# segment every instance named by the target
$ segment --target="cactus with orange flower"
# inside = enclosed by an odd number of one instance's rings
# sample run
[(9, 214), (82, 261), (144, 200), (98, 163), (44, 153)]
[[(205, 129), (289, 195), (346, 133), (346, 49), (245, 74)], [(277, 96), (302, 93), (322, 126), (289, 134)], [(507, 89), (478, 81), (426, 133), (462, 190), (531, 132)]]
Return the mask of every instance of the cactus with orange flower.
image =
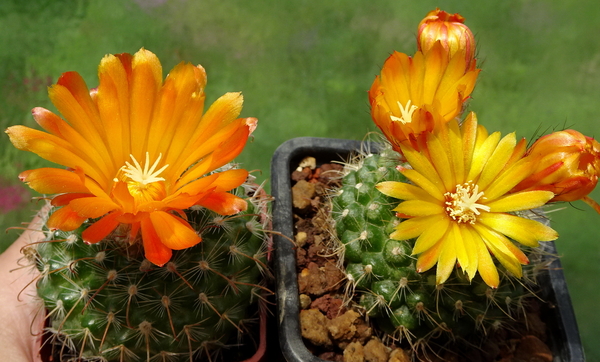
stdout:
[(34, 119), (46, 132), (16, 125), (6, 129), (11, 141), (17, 148), (35, 153), (66, 168), (42, 168), (22, 172), (20, 178), (37, 192), (54, 195), (47, 200), (51, 207), (45, 225), (46, 240), (36, 245), (32, 261), (40, 272), (37, 278), (38, 296), (45, 304), (47, 323), (47, 338), (59, 360), (99, 360), (108, 361), (153, 360), (188, 361), (211, 356), (236, 343), (256, 321), (259, 303), (268, 291), (264, 283), (268, 274), (268, 197), (246, 171), (230, 163), (242, 150), (257, 122), (255, 118), (238, 118), (242, 107), (241, 93), (228, 93), (219, 98), (204, 112), (206, 73), (202, 67), (184, 63), (177, 65), (163, 82), (161, 64), (153, 53), (143, 49), (134, 54), (106, 55), (99, 66), (99, 87), (90, 91), (81, 77), (75, 72), (64, 73), (49, 90), (51, 100), (64, 118), (42, 108), (33, 109)]

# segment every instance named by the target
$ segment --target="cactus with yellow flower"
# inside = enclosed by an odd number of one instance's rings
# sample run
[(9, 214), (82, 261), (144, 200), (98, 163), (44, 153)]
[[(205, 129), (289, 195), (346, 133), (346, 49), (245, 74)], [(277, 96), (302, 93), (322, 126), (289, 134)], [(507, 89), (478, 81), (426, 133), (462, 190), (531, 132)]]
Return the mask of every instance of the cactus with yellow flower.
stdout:
[(135, 54), (106, 55), (99, 64), (99, 87), (90, 90), (77, 72), (64, 73), (49, 90), (49, 97), (63, 117), (43, 108), (33, 109), (33, 117), (46, 132), (22, 126), (9, 127), (6, 132), (16, 148), (32, 152), (65, 168), (41, 168), (21, 172), (21, 180), (46, 197), (50, 209), (44, 226), (45, 240), (29, 247), (30, 260), (39, 272), (36, 280), (38, 295), (44, 302), (47, 322), (46, 340), (59, 360), (146, 361), (154, 360), (185, 361), (208, 358), (239, 342), (239, 337), (256, 326), (259, 303), (268, 292), (265, 282), (268, 271), (268, 197), (245, 170), (230, 163), (241, 151), (257, 124), (256, 118), (239, 118), (243, 101), (241, 93), (226, 93), (204, 111), (206, 73), (202, 67), (183, 62), (172, 69), (164, 81), (159, 59), (148, 50), (142, 49)]
[(600, 171), (600, 143), (571, 129), (542, 137), (528, 148), (525, 139), (518, 140), (514, 132), (503, 137), (499, 132), (489, 133), (473, 112), (463, 114), (479, 73), (476, 62), (474, 37), (461, 16), (436, 9), (428, 14), (418, 26), (417, 50), (413, 57), (396, 51), (387, 59), (369, 91), (372, 119), (386, 137), (386, 146), (377, 154), (367, 154), (347, 166), (341, 188), (333, 192), (333, 223), (344, 257), (348, 290), (359, 296), (356, 300), (368, 315), (393, 338), (404, 339), (416, 346), (433, 338), (451, 340), (472, 335), (484, 335), (522, 312), (523, 302), (534, 291), (540, 243), (557, 239), (558, 233), (550, 227), (538, 210), (551, 202), (583, 200), (600, 213), (599, 205), (587, 196), (597, 184)]

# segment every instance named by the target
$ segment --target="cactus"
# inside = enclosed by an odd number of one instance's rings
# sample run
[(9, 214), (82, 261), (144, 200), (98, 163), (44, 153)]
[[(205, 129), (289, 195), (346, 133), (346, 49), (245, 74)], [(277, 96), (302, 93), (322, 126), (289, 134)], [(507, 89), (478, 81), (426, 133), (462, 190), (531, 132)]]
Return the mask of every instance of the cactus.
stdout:
[(460, 268), (454, 268), (450, 277), (444, 284), (436, 284), (435, 268), (419, 274), (415, 268), (416, 258), (411, 255), (416, 240), (394, 240), (388, 236), (401, 221), (392, 209), (398, 200), (385, 195), (376, 189), (375, 185), (383, 181), (408, 182), (395, 166), (402, 163), (399, 155), (388, 146), (379, 153), (369, 153), (356, 158), (354, 163), (346, 164), (341, 188), (333, 191), (331, 196), (333, 204), (331, 216), (343, 258), (347, 281), (346, 294), (346, 303), (354, 302), (390, 337), (396, 340), (406, 340), (414, 347), (425, 344), (429, 347), (432, 337), (438, 343), (459, 338), (479, 338), (513, 320), (524, 311), (525, 298), (532, 296), (534, 274), (536, 269), (535, 258), (530, 254), (531, 264), (525, 268), (523, 280), (509, 279), (509, 273), (501, 265), (497, 266), (504, 278), (499, 288), (490, 288), (478, 274), (470, 281)]
[[(62, 361), (82, 360), (97, 361), (191, 361), (201, 357), (210, 359), (224, 347), (238, 345), (241, 337), (256, 321), (258, 308), (266, 290), (265, 278), (268, 274), (267, 259), (266, 208), (267, 196), (250, 187), (247, 211), (231, 216), (222, 216), (204, 208), (196, 207), (186, 210), (188, 221), (202, 237), (202, 242), (191, 248), (175, 251), (171, 260), (160, 268), (144, 258), (140, 243), (128, 244), (123, 236), (126, 231), (119, 227), (102, 242), (90, 245), (81, 242), (81, 234), (90, 223), (85, 223), (77, 230), (70, 232), (57, 231), (49, 232), (46, 240), (36, 245), (35, 263), (41, 274), (37, 282), (38, 294), (43, 301), (47, 310), (49, 340)], [(245, 190), (241, 187), (236, 190), (240, 194)]]
[[(206, 72), (202, 66), (181, 61), (163, 80), (161, 63), (154, 53), (143, 48), (134, 54), (107, 54), (98, 66), (99, 86), (90, 90), (81, 76), (73, 71), (64, 73), (49, 90), (49, 97), (63, 117), (41, 107), (32, 109), (33, 118), (46, 132), (19, 125), (9, 127), (6, 131), (15, 148), (34, 153), (63, 167), (45, 167), (21, 172), (19, 178), (39, 193), (46, 195), (53, 208), (45, 222), (47, 240), (28, 252), (39, 271), (38, 290), (47, 310), (49, 342), (58, 347), (59, 360), (169, 361), (190, 360), (205, 355), (210, 357), (224, 346), (239, 343), (233, 337), (242, 334), (254, 317), (252, 311), (265, 288), (267, 240), (264, 226), (268, 223), (266, 203), (269, 199), (261, 188), (251, 185), (249, 171), (231, 165), (257, 126), (256, 117), (239, 118), (243, 104), (241, 92), (231, 92), (219, 97), (204, 113)], [(236, 188), (239, 196), (231, 193)]]

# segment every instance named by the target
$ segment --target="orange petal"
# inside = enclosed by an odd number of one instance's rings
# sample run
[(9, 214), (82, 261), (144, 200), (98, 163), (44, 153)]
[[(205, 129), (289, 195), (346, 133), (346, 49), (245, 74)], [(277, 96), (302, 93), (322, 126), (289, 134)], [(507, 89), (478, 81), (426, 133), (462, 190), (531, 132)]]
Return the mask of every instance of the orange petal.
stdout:
[(230, 123), (237, 119), (242, 109), (243, 101), (243, 97), (241, 93), (237, 92), (228, 92), (219, 98), (212, 104), (204, 115), (192, 138), (197, 145), (204, 143), (208, 138)]
[[(175, 165), (176, 160), (183, 158), (182, 153), (189, 149), (188, 145), (190, 140), (194, 141), (197, 136), (196, 130), (203, 118), (202, 117), (204, 106), (205, 97), (204, 88), (206, 84), (206, 73), (203, 67), (199, 65), (194, 68), (194, 77), (197, 90), (189, 96), (183, 108), (183, 112), (180, 117), (177, 127), (172, 127), (174, 132), (171, 138), (166, 138), (161, 141), (160, 149), (168, 149), (165, 155), (165, 163), (171, 165)], [(168, 75), (171, 77), (173, 71)]]
[(112, 201), (113, 200), (97, 197), (86, 197), (84, 198), (78, 198), (70, 202), (69, 205), (73, 211), (77, 212), (79, 216), (90, 218), (97, 218), (104, 215), (109, 212), (114, 210), (120, 207)]
[(56, 207), (63, 206), (68, 204), (72, 201), (79, 198), (86, 198), (93, 197), (94, 195), (87, 193), (66, 193), (68, 194), (63, 194), (55, 196), (51, 201), (51, 205)]
[[(173, 68), (169, 73), (159, 93), (148, 141), (148, 151), (152, 158), (157, 158), (159, 151), (164, 154), (171, 144), (175, 135), (179, 137), (175, 142), (187, 145), (189, 139), (193, 134), (200, 120), (204, 99), (204, 87), (206, 83), (206, 76), (204, 70), (189, 63), (182, 62)], [(167, 164), (172, 160), (165, 159)]]
[(45, 159), (50, 161), (73, 169), (80, 168), (84, 171), (84, 173), (102, 185), (107, 184), (108, 180), (105, 174), (79, 156), (79, 151), (75, 150), (68, 142), (60, 138), (42, 131), (32, 129), (28, 127), (18, 125), (9, 127), (6, 131), (11, 141), (16, 148), (32, 152)]
[(124, 213), (132, 213), (136, 212), (135, 207), (135, 199), (131, 195), (128, 190), (127, 183), (122, 181), (120, 181), (115, 183), (111, 194), (112, 199), (116, 202), (121, 206)]
[(426, 251), (419, 255), (416, 265), (416, 269), (418, 273), (424, 272), (432, 268), (438, 261), (440, 253), (441, 248), (444, 243), (443, 239), (439, 241), (433, 246)]
[[(207, 173), (224, 165), (231, 161), (243, 150), (249, 135), (249, 128), (244, 119), (238, 119), (220, 131), (208, 140), (197, 149), (190, 147), (190, 149), (195, 150), (188, 155), (175, 171), (175, 175), (180, 175), (185, 171), (181, 179), (177, 181), (177, 185), (183, 185), (200, 177)], [(211, 156), (206, 158), (207, 152), (212, 152)], [(195, 166), (190, 168), (190, 164)], [(195, 163), (201, 159), (201, 162)]]
[(130, 153), (129, 102), (129, 85), (128, 74), (125, 65), (118, 56), (108, 55), (102, 59), (98, 69), (99, 85), (97, 91), (97, 103), (104, 130), (111, 137), (107, 137), (107, 142), (115, 161), (115, 165), (123, 165)]
[(147, 133), (151, 127), (151, 122), (156, 98), (158, 94), (158, 90), (162, 82), (162, 68), (159, 59), (152, 52), (142, 49), (133, 56), (132, 65), (132, 71), (130, 101), (130, 127), (131, 153), (137, 159), (143, 159), (144, 150), (147, 138)]
[(112, 232), (120, 223), (117, 219), (122, 213), (118, 212), (114, 212), (107, 215), (94, 223), (89, 227), (83, 231), (82, 236), (83, 241), (87, 243), (96, 243), (102, 240)]
[(161, 242), (167, 247), (171, 249), (178, 250), (188, 248), (195, 245), (201, 241), (201, 239), (195, 231), (187, 222), (173, 215), (163, 211), (156, 211), (148, 214), (155, 231)]
[(57, 83), (48, 89), (49, 96), (52, 102), (76, 132), (80, 134), (85, 143), (89, 143), (93, 152), (98, 152), (101, 157), (97, 160), (100, 162), (96, 165), (105, 173), (108, 173), (114, 166), (103, 138), (104, 131), (101, 124), (98, 109), (90, 96), (90, 92), (83, 79), (77, 72), (67, 72), (62, 74)]
[(212, 192), (206, 197), (197, 202), (197, 206), (198, 205), (205, 207), (221, 215), (231, 215), (236, 214), (247, 209), (247, 202), (243, 199), (237, 196), (230, 193), (224, 192)]
[(180, 191), (187, 194), (192, 195), (200, 193), (209, 188), (213, 188), (215, 192), (229, 191), (239, 186), (244, 183), (248, 175), (248, 171), (243, 169), (233, 169), (213, 174), (195, 181), (183, 187)]
[(46, 225), (50, 230), (54, 230), (71, 231), (76, 229), (80, 227), (87, 219), (86, 217), (81, 217), (67, 205), (62, 207), (51, 214), (47, 221)]
[(63, 169), (51, 168), (40, 168), (38, 169), (28, 170), (19, 174), (19, 179), (24, 182), (30, 187), (36, 191), (43, 194), (53, 194), (70, 192), (83, 193), (89, 193), (89, 191), (82, 182), (80, 177), (75, 173)]
[[(50, 111), (41, 107), (37, 107), (32, 110), (32, 114), (36, 122), (50, 133), (68, 142), (70, 146), (69, 150), (75, 153), (88, 163), (102, 170), (102, 172), (111, 172), (106, 166), (112, 163), (106, 161), (106, 153), (98, 150), (104, 150), (104, 146), (94, 146), (85, 136), (81, 134), (70, 125), (58, 116)], [(87, 150), (81, 153), (80, 150)]]
[(158, 236), (153, 224), (149, 218), (143, 218), (140, 223), (145, 256), (149, 261), (158, 266), (162, 266), (170, 260), (172, 255), (172, 250), (163, 244)]

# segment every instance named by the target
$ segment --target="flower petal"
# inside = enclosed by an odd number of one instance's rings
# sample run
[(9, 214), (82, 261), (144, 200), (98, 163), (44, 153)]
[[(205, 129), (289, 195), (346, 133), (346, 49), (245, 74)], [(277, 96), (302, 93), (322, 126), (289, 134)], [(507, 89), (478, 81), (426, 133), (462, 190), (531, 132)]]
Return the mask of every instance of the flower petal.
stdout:
[(485, 195), (489, 200), (493, 200), (505, 194), (530, 174), (532, 169), (532, 165), (529, 159), (523, 158), (515, 163), (513, 166), (507, 169), (488, 186), (485, 190)]
[(157, 211), (149, 213), (149, 217), (152, 223), (154, 229), (162, 244), (171, 249), (178, 250), (188, 248), (195, 245), (201, 241), (201, 239), (195, 231), (188, 223), (173, 215), (163, 211)]
[(429, 227), (431, 222), (440, 218), (436, 215), (431, 216), (418, 217), (404, 220), (396, 227), (394, 232), (389, 237), (396, 240), (406, 240), (414, 238), (420, 235)]
[(131, 65), (132, 69), (130, 88), (130, 112), (129, 117), (131, 153), (138, 160), (143, 159), (145, 149), (149, 131), (152, 127), (152, 116), (159, 88), (162, 82), (162, 67), (158, 58), (151, 52), (141, 48), (133, 57)]
[(24, 182), (30, 187), (36, 191), (43, 194), (53, 194), (70, 192), (77, 193), (89, 193), (89, 190), (85, 186), (79, 176), (73, 172), (68, 170), (53, 168), (41, 168), (25, 171), (19, 174), (19, 179)]
[(98, 69), (99, 84), (96, 97), (100, 116), (102, 121), (103, 128), (107, 136), (107, 144), (113, 156), (116, 165), (123, 165), (125, 161), (129, 158), (130, 150), (130, 134), (129, 121), (130, 95), (128, 73), (122, 60), (118, 57), (114, 55), (107, 55), (102, 59)]
[(461, 263), (461, 267), (465, 272), (470, 280), (474, 277), (478, 269), (479, 261), (478, 248), (477, 243), (482, 244), (481, 237), (474, 232), (470, 226), (463, 226), (459, 228), (462, 238), (462, 240), (466, 254), (469, 256), (469, 264), (466, 266)]
[(489, 286), (493, 288), (497, 288), (499, 284), (499, 277), (497, 269), (491, 256), (487, 248), (484, 243), (477, 243), (478, 257), (478, 271), (485, 283)]
[(492, 181), (496, 179), (498, 175), (504, 168), (512, 154), (516, 143), (516, 137), (514, 132), (502, 138), (489, 158), (482, 171), (477, 183), (483, 191)]
[(221, 215), (231, 215), (236, 214), (247, 209), (247, 202), (243, 199), (237, 196), (230, 193), (224, 192), (213, 192), (206, 196), (208, 197), (203, 198), (196, 203), (197, 205), (205, 207)]
[(18, 125), (9, 127), (6, 132), (9, 136), (11, 141), (16, 148), (32, 152), (47, 160), (73, 169), (80, 168), (93, 179), (102, 184), (108, 182), (107, 177), (100, 171), (81, 158), (68, 142), (56, 136), (37, 130), (32, 129), (28, 127)]
[(438, 241), (444, 237), (448, 230), (450, 225), (450, 219), (443, 215), (437, 215), (437, 218), (432, 217), (428, 218), (431, 219), (426, 223), (429, 225), (420, 235), (416, 241), (412, 251), (412, 255), (419, 254), (426, 251), (434, 246)]
[(471, 260), (476, 258), (476, 256), (468, 253), (467, 251), (465, 242), (463, 238), (463, 234), (461, 231), (462, 227), (460, 227), (458, 223), (452, 223), (449, 232), (449, 238), (454, 240), (456, 258), (461, 267), (466, 270), (470, 270)]
[(416, 264), (416, 269), (418, 273), (424, 272), (430, 269), (438, 262), (440, 254), (441, 249), (444, 244), (444, 240), (439, 240), (435, 245), (419, 255)]
[(118, 212), (114, 212), (105, 216), (99, 220), (95, 222), (85, 230), (84, 230), (82, 234), (82, 238), (84, 242), (93, 244), (101, 241), (111, 233), (120, 223), (117, 219), (122, 213)]
[(79, 198), (86, 198), (93, 197), (94, 195), (87, 193), (65, 193), (67, 194), (62, 194), (54, 196), (51, 201), (51, 205), (56, 207), (63, 206), (67, 205), (72, 201)]
[(482, 225), (476, 225), (475, 228), (482, 238), (486, 246), (493, 254), (496, 258), (509, 272), (518, 277), (522, 276), (521, 264), (528, 264), (528, 260), (524, 253), (511, 242), (503, 235)]
[(490, 212), (497, 213), (506, 212), (510, 212), (533, 209), (541, 206), (545, 204), (554, 197), (553, 192), (547, 191), (530, 191), (526, 192), (520, 192), (504, 196), (486, 204), (486, 206), (490, 207)]
[[(176, 171), (176, 174), (184, 174), (177, 182), (177, 187), (183, 185), (200, 177), (210, 171), (220, 167), (233, 160), (243, 149), (250, 133), (249, 126), (246, 119), (238, 119), (216, 134), (212, 137), (197, 151), (189, 153), (180, 167), (187, 165), (184, 169)], [(206, 152), (211, 152), (210, 156), (206, 158)]]
[(444, 184), (444, 190), (451, 190), (455, 187), (457, 183), (453, 168), (449, 159), (450, 154), (443, 144), (441, 140), (433, 134), (430, 134), (427, 139), (427, 146), (430, 153), (430, 158), (440, 178)]
[(87, 219), (86, 217), (81, 217), (68, 205), (60, 208), (52, 213), (46, 222), (46, 226), (51, 230), (72, 231), (80, 227)]
[(438, 215), (444, 213), (444, 207), (438, 203), (433, 203), (425, 201), (419, 200), (408, 200), (400, 203), (400, 204), (392, 210), (401, 214), (408, 215), (412, 217), (426, 216), (433, 215)]
[(105, 174), (115, 167), (112, 163), (112, 159), (109, 154), (103, 139), (103, 130), (101, 125), (100, 118), (96, 105), (91, 99), (89, 90), (82, 77), (76, 72), (67, 72), (62, 74), (57, 83), (49, 88), (48, 94), (51, 100), (58, 110), (73, 128), (76, 132), (80, 134), (83, 140), (90, 144), (93, 153), (98, 153), (101, 157), (95, 159), (99, 162), (95, 165), (102, 170)]
[(480, 142), (478, 134), (477, 141), (474, 149), (473, 156), (470, 169), (467, 178), (468, 181), (475, 181), (481, 173), (484, 167), (488, 161), (493, 152), (496, 148), (500, 139), (500, 132), (495, 132), (488, 137), (479, 145), (477, 144)]
[(158, 266), (162, 266), (170, 260), (172, 255), (172, 250), (163, 244), (156, 231), (153, 224), (149, 218), (143, 218), (140, 223), (145, 256), (149, 261)]
[(415, 170), (411, 169), (404, 169), (399, 171), (408, 179), (416, 185), (424, 190), (430, 195), (439, 201), (445, 202), (445, 198), (443, 194), (438, 187), (427, 178), (420, 173)]
[(402, 152), (410, 164), (413, 168), (415, 172), (417, 172), (424, 178), (437, 188), (438, 192), (434, 193), (419, 184), (418, 185), (424, 188), (429, 193), (437, 199), (442, 200), (443, 198), (443, 194), (446, 190), (444, 182), (440, 177), (433, 164), (424, 156), (412, 148), (406, 147), (402, 147)]
[(112, 200), (104, 198), (96, 197), (85, 197), (83, 198), (78, 198), (70, 202), (69, 205), (73, 211), (75, 211), (79, 216), (89, 218), (97, 218), (104, 215), (109, 212), (119, 208), (119, 205), (115, 204)]
[(540, 241), (550, 241), (558, 238), (557, 232), (539, 222), (508, 214), (498, 213), (482, 213), (478, 219), (480, 223), (515, 240), (524, 245), (532, 247), (537, 247)]
[(374, 186), (379, 190), (379, 191), (388, 196), (403, 200), (420, 200), (432, 202), (436, 202), (436, 199), (426, 192), (421, 188), (405, 182), (389, 181), (384, 181)]
[(459, 241), (454, 238), (458, 235), (453, 232), (449, 232), (446, 236), (441, 242), (441, 248), (437, 265), (436, 276), (436, 284), (443, 284), (447, 280), (454, 268), (456, 264), (457, 255), (456, 250), (456, 243)]
[[(215, 192), (229, 191), (243, 184), (248, 176), (248, 171), (241, 169), (234, 169), (216, 173), (214, 173), (206, 177), (204, 177), (192, 182), (181, 188), (180, 192), (192, 195), (198, 194), (210, 188)], [(168, 198), (164, 200), (168, 203)]]

